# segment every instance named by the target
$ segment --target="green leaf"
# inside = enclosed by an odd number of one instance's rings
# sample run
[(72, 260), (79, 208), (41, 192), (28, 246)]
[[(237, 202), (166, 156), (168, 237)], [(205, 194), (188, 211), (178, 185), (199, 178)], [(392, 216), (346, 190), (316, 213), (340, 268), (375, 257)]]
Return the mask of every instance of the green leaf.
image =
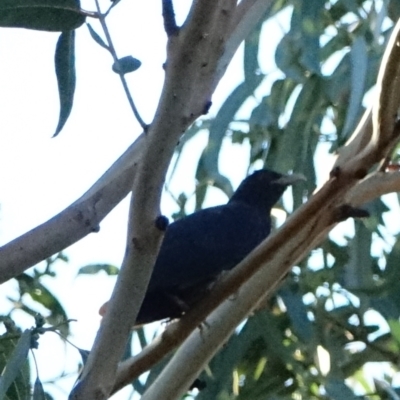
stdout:
[(46, 31), (57, 31), (62, 32), (76, 29), (84, 23), (86, 17), (80, 9), (80, 4), (79, 0), (1, 0), (0, 5), (0, 27), (6, 27), (23, 28)]
[(396, 23), (400, 16), (400, 2), (397, 0), (391, 0), (388, 6), (388, 16)]
[[(317, 0), (301, 1), (301, 9), (300, 14), (301, 22), (301, 36), (300, 34), (302, 49), (302, 53), (300, 59), (300, 61), (309, 72), (320, 74), (320, 35), (322, 34), (323, 28), (321, 22), (321, 16), (324, 11), (325, 6), (324, 2)], [(295, 11), (296, 7), (293, 7)], [(297, 14), (294, 10), (294, 14)]]
[(109, 50), (109, 47), (97, 33), (88, 22), (86, 25), (88, 28), (89, 32), (91, 36), (94, 40), (97, 43), (102, 47), (108, 50)]
[(308, 311), (303, 301), (302, 294), (296, 284), (285, 285), (285, 286), (279, 290), (279, 295), (282, 299), (286, 307), (288, 315), (290, 318), (292, 327), (295, 333), (302, 341), (311, 343), (314, 339), (314, 327), (307, 315)]
[(367, 45), (365, 39), (359, 35), (354, 41), (350, 52), (351, 74), (350, 96), (349, 103), (347, 106), (347, 113), (341, 135), (342, 138), (346, 138), (350, 135), (357, 124), (363, 110), (362, 104), (362, 100), (364, 96), (368, 65)]
[[(49, 310), (51, 314), (45, 319), (51, 324), (58, 325), (59, 323), (68, 319), (65, 311), (61, 304), (55, 295), (52, 293), (43, 285), (39, 281), (24, 273), (16, 277), (19, 285), (21, 296), (26, 293), (35, 301), (39, 303)], [(68, 336), (69, 332), (69, 327), (67, 323), (60, 325), (59, 329), (63, 336)], [(34, 316), (37, 313), (33, 311), (29, 312), (29, 307), (23, 305), (21, 307)]]
[(355, 221), (355, 227), (356, 233), (349, 244), (349, 252), (350, 258), (345, 268), (345, 273), (343, 278), (344, 282), (343, 285), (350, 290), (362, 289), (371, 287), (373, 284), (373, 279), (372, 260), (370, 255), (372, 242), (372, 233), (361, 221)]
[(55, 57), (55, 65), (58, 87), (58, 92), (60, 99), (60, 113), (56, 130), (53, 137), (58, 135), (66, 122), (72, 109), (74, 98), (76, 80), (75, 71), (75, 31), (68, 31), (61, 34), (58, 40)]
[(118, 74), (124, 74), (132, 72), (138, 69), (141, 65), (141, 61), (131, 56), (126, 56), (121, 58), (117, 61), (118, 62), (113, 63), (112, 68), (113, 71)]
[(297, 172), (302, 173), (306, 176), (307, 182), (302, 183), (292, 188), (294, 195), (294, 207), (296, 208), (302, 203), (305, 189), (311, 194), (315, 187), (315, 174), (312, 156), (318, 143), (319, 132), (321, 123), (321, 114), (326, 106), (326, 102), (322, 88), (325, 82), (318, 75), (314, 75), (306, 81), (296, 99), (290, 119), (285, 128), (283, 133), (275, 136), (271, 145), (266, 162), (268, 167), (281, 172), (285, 172), (293, 170)]
[(43, 386), (39, 378), (37, 377), (34, 384), (33, 399), (34, 400), (46, 400), (46, 396), (44, 391)]
[(119, 268), (113, 265), (109, 264), (89, 264), (79, 269), (78, 274), (96, 274), (100, 272), (100, 271), (104, 271), (106, 274), (111, 276), (118, 275), (119, 271)]
[(75, 31), (68, 31), (62, 33), (59, 38), (56, 49), (55, 58), (55, 66), (60, 102), (60, 111), (58, 124), (55, 132), (53, 136), (57, 136), (62, 129), (68, 118), (72, 109), (73, 102), (76, 83), (75, 64)]
[(301, 53), (299, 46), (298, 39), (292, 36), (290, 32), (281, 39), (281, 40), (276, 49), (275, 54), (275, 62), (277, 66), (286, 76), (288, 78), (300, 83), (304, 81), (304, 77), (306, 72), (303, 66), (299, 60)]
[(30, 347), (31, 341), (31, 330), (27, 329), (22, 334), (17, 344), (8, 361), (0, 379), (0, 400), (2, 400), (6, 394), (10, 386), (14, 381), (26, 361)]
[(330, 397), (329, 398), (333, 400), (344, 400), (342, 399), (351, 400), (359, 400), (359, 396), (355, 396), (352, 390), (346, 385), (344, 381), (339, 379), (338, 379), (333, 378), (329, 379), (325, 385), (325, 388), (327, 393)]
[(392, 319), (391, 318), (387, 320), (388, 326), (389, 324), (390, 331), (392, 335), (398, 344), (400, 344), (400, 324), (398, 320)]

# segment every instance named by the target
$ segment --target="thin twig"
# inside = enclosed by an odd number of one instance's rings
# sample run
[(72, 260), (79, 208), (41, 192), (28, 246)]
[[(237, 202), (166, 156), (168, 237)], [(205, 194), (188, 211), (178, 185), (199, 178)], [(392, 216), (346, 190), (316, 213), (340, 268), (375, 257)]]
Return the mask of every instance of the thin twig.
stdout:
[[(119, 76), (126, 95), (131, 108), (134, 115), (140, 125), (146, 133), (148, 126), (141, 117), (138, 111), (134, 102), (127, 83), (124, 75), (123, 71), (117, 71)], [(98, 12), (99, 20), (101, 24), (108, 45), (108, 49), (113, 58), (115, 64), (117, 64), (119, 60), (108, 29), (105, 19), (106, 14), (102, 14), (98, 0), (95, 0), (96, 6)]]

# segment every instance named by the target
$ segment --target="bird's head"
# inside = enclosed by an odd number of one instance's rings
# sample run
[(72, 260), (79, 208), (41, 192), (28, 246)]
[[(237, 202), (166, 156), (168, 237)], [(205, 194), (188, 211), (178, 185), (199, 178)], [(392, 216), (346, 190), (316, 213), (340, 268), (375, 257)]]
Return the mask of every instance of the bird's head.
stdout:
[(303, 180), (306, 178), (301, 174), (284, 175), (274, 171), (266, 169), (262, 169), (255, 172), (243, 180), (231, 198), (229, 202), (242, 202), (269, 211), (272, 207), (280, 198), (288, 186)]

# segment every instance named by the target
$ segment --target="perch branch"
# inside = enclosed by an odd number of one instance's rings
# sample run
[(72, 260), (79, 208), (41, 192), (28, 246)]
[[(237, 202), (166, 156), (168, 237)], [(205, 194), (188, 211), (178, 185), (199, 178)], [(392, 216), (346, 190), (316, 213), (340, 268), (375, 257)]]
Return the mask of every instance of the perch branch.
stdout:
[[(349, 160), (333, 170), (329, 181), (305, 204), (298, 209), (277, 232), (271, 235), (234, 269), (223, 284), (214, 291), (218, 293), (222, 286), (233, 293), (241, 286), (235, 301), (226, 301), (210, 314), (206, 321), (207, 331), (201, 333), (194, 330), (143, 396), (142, 400), (154, 400), (161, 397), (170, 400), (177, 399), (187, 391), (190, 385), (221, 346), (229, 337), (235, 328), (273, 289), (286, 273), (322, 240), (336, 223), (337, 208), (344, 203), (345, 196), (358, 182), (374, 164), (387, 156), (387, 152), (398, 139), (399, 132), (396, 128), (397, 111), (400, 103), (400, 22), (399, 20), (394, 29), (383, 58), (378, 77), (378, 99), (372, 107), (372, 135), (368, 144), (357, 157)], [(213, 293), (201, 303), (201, 307), (196, 307), (188, 316), (196, 313), (211, 300)]]
[(398, 115), (400, 100), (399, 82), (400, 78), (400, 22), (398, 21), (394, 28), (383, 56), (376, 84), (377, 95), (371, 109), (366, 112), (361, 122), (355, 132), (340, 153), (335, 165), (340, 168), (346, 163), (346, 168), (349, 173), (363, 173), (355, 170), (360, 167), (364, 172), (366, 167), (376, 163), (385, 157), (397, 139), (397, 132), (394, 128)]
[(135, 320), (145, 293), (162, 235), (154, 223), (160, 214), (159, 203), (166, 172), (177, 142), (182, 134), (194, 120), (201, 115), (216, 86), (215, 75), (216, 66), (224, 50), (224, 33), (230, 25), (236, 1), (228, 0), (217, 2), (213, 0), (194, 1), (186, 22), (177, 35), (169, 36), (167, 51), (166, 78), (158, 107), (153, 121), (146, 133), (146, 140), (134, 185), (134, 201), (131, 202), (126, 253), (105, 317), (96, 337), (95, 342), (79, 381), (69, 397), (73, 399), (100, 399), (107, 398), (113, 386), (117, 365), (122, 356), (131, 327)]
[[(386, 108), (375, 105), (375, 116), (372, 136), (360, 155), (354, 159), (350, 157), (332, 172), (331, 178), (312, 198), (291, 216), (280, 230), (273, 234), (240, 263), (199, 305), (185, 315), (181, 320), (171, 327), (184, 336), (192, 330), (192, 333), (157, 379), (144, 395), (142, 400), (150, 400), (162, 397), (166, 399), (176, 399), (184, 393), (206, 364), (237, 326), (277, 284), (293, 265), (299, 261), (326, 236), (329, 231), (337, 222), (337, 208), (344, 203), (347, 194), (365, 175), (367, 170), (382, 158), (386, 156), (385, 152), (389, 144), (398, 139), (398, 131), (395, 127), (395, 118), (387, 116), (387, 110), (398, 109), (400, 98), (393, 89), (389, 100), (381, 92), (379, 96), (380, 101), (388, 102)], [(399, 31), (397, 24), (386, 52), (379, 76), (380, 87), (382, 91), (392, 74), (400, 74), (400, 68), (396, 68), (391, 64), (398, 61), (399, 56), (396, 44)], [(216, 305), (241, 287), (235, 299), (226, 301), (207, 318), (206, 331), (199, 332), (194, 329)], [(151, 350), (160, 354), (162, 350), (162, 340)], [(117, 384), (121, 381), (125, 365), (120, 368)], [(368, 113), (362, 126), (370, 124)], [(378, 124), (387, 124), (384, 129)], [(368, 132), (364, 127), (360, 132)]]

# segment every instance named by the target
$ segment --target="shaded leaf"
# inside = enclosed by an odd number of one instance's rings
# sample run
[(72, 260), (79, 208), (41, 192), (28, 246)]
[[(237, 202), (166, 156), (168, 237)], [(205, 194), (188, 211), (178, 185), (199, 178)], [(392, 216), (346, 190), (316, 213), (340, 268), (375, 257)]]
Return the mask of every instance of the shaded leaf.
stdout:
[[(300, 61), (304, 67), (311, 72), (319, 74), (320, 72), (320, 35), (322, 34), (323, 28), (321, 22), (321, 16), (325, 6), (324, 2), (317, 0), (310, 0), (306, 1), (302, 1), (300, 14), (301, 22), (301, 35), (302, 53), (300, 59)], [(296, 6), (293, 10), (297, 10)], [(296, 13), (295, 11), (293, 17), (294, 17)]]
[(315, 185), (315, 173), (313, 164), (306, 162), (310, 157), (310, 153), (313, 153), (318, 143), (319, 131), (319, 127), (321, 123), (321, 113), (325, 106), (325, 97), (322, 89), (324, 82), (320, 77), (314, 75), (306, 81), (296, 99), (290, 118), (283, 133), (274, 138), (275, 143), (269, 150), (267, 161), (267, 166), (281, 172), (285, 172), (293, 170), (304, 174), (307, 178), (307, 182), (297, 185), (292, 189), (295, 196), (295, 208), (302, 204), (305, 187), (310, 194), (314, 189)]
[(391, 387), (391, 385), (387, 382), (381, 379), (374, 379), (374, 383), (377, 390), (377, 393), (381, 395), (382, 397), (380, 398), (384, 398), (390, 400), (400, 400), (400, 391), (398, 387), (396, 392), (396, 389)]
[(78, 348), (77, 349), (79, 352), (82, 359), (83, 366), (84, 365), (85, 365), (89, 356), (90, 352), (90, 351)]
[(308, 311), (304, 303), (302, 297), (302, 293), (297, 289), (295, 284), (290, 284), (292, 285), (287, 285), (279, 290), (279, 294), (282, 298), (285, 305), (287, 309), (287, 312), (290, 318), (292, 327), (295, 333), (302, 341), (312, 343), (314, 339), (314, 329), (313, 325), (307, 315)]
[(390, 0), (388, 7), (388, 16), (396, 23), (400, 16), (400, 3), (396, 0)]
[(76, 83), (75, 64), (75, 31), (66, 31), (61, 34), (57, 43), (55, 58), (55, 68), (58, 86), (60, 105), (60, 111), (58, 124), (55, 132), (53, 136), (57, 136), (62, 129), (68, 118), (72, 109)]
[(345, 383), (343, 380), (331, 378), (332, 379), (329, 379), (325, 385), (325, 388), (327, 393), (330, 397), (330, 399), (335, 400), (344, 400), (342, 399), (351, 400), (359, 400), (359, 396), (356, 396), (353, 392)]
[(119, 271), (119, 268), (113, 265), (109, 264), (89, 264), (79, 269), (78, 274), (96, 274), (102, 271), (111, 276), (116, 275), (118, 275)]
[(86, 25), (88, 28), (89, 32), (91, 36), (94, 40), (97, 43), (102, 47), (108, 50), (109, 50), (109, 48), (108, 46), (103, 40), (92, 27), (88, 22)]
[(46, 396), (44, 391), (43, 386), (39, 378), (37, 377), (34, 384), (33, 399), (34, 400), (46, 400)]
[(141, 65), (141, 61), (131, 56), (126, 56), (121, 58), (117, 61), (118, 62), (113, 63), (112, 68), (113, 71), (118, 74), (124, 74), (132, 72), (138, 69)]
[(370, 256), (370, 252), (372, 241), (372, 232), (366, 228), (364, 224), (359, 221), (355, 221), (356, 234), (351, 240), (349, 244), (349, 254), (350, 258), (345, 267), (345, 272), (343, 286), (351, 290), (361, 289), (371, 287), (373, 280), (372, 260)]
[(368, 62), (367, 46), (364, 37), (358, 36), (354, 41), (350, 52), (351, 74), (350, 96), (346, 117), (341, 135), (342, 138), (347, 138), (351, 133), (357, 124), (363, 109), (362, 104), (362, 100), (364, 96), (367, 72)]
[(0, 378), (0, 399), (3, 399), (7, 392), (10, 386), (14, 381), (26, 361), (30, 347), (31, 341), (31, 330), (28, 329), (24, 331), (19, 339), (15, 348), (10, 357)]
[(0, 3), (0, 27), (6, 27), (25, 28), (30, 29), (48, 31), (57, 31), (61, 32), (75, 29), (82, 25), (85, 21), (85, 16), (80, 9), (80, 4), (79, 0), (2, 0)]
[[(49, 291), (46, 287), (37, 280), (26, 274), (22, 274), (15, 278), (18, 282), (21, 296), (26, 293), (35, 301), (36, 301), (42, 305), (50, 311), (50, 315), (46, 319), (51, 324), (56, 325), (63, 321), (67, 321), (67, 316), (65, 311), (61, 304), (55, 295)], [(68, 336), (69, 332), (69, 327), (67, 323), (59, 325), (59, 329), (63, 336)], [(30, 313), (34, 316), (36, 312), (32, 310)], [(28, 311), (29, 307), (25, 306), (27, 311)]]
[(289, 78), (297, 82), (304, 82), (304, 77), (306, 72), (302, 64), (300, 63), (299, 58), (301, 54), (300, 48), (297, 39), (293, 37), (289, 32), (282, 39), (278, 45), (275, 52), (275, 62), (279, 69)]

